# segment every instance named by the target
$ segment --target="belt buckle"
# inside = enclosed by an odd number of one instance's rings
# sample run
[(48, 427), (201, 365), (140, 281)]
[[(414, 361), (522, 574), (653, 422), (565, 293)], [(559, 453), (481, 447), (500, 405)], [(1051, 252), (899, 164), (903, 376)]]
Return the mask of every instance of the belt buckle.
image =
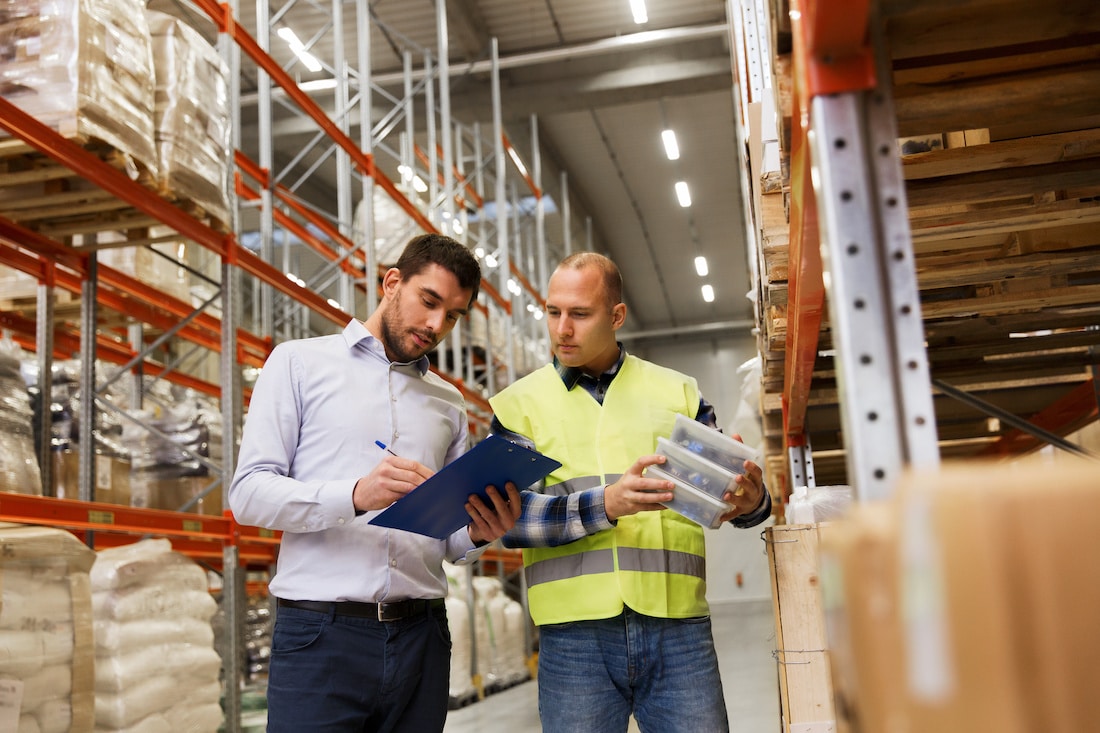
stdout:
[[(404, 617), (400, 612), (400, 608), (401, 604), (397, 603), (380, 603), (377, 604), (377, 620), (380, 622), (397, 621)], [(387, 612), (393, 610), (392, 614)]]

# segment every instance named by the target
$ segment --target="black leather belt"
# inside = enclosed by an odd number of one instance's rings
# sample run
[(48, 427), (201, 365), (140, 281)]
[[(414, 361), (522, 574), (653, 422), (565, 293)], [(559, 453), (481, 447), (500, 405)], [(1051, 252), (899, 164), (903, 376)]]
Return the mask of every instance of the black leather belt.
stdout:
[(338, 615), (376, 619), (381, 622), (394, 621), (418, 617), (429, 614), (432, 610), (445, 607), (445, 599), (413, 599), (390, 602), (374, 603), (349, 601), (327, 602), (283, 599), (279, 598), (278, 606)]

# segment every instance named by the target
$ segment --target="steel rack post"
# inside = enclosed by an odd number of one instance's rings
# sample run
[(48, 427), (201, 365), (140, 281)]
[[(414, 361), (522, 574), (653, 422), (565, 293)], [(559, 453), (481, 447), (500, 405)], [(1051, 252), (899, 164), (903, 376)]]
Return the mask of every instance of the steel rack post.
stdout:
[[(274, 263), (274, 221), (272, 187), (273, 183), (272, 96), (270, 74), (259, 64), (256, 69), (257, 77), (257, 135), (259, 166), (268, 173), (266, 180), (261, 182), (260, 195), (260, 258), (267, 263)], [(260, 319), (258, 328), (261, 336), (270, 337), (275, 335), (274, 316), (274, 288), (262, 282), (259, 286)], [(268, 0), (256, 0), (256, 43), (265, 52), (270, 52), (270, 10)]]
[[(78, 464), (79, 468), (78, 489), (78, 498), (83, 501), (93, 501), (95, 497), (95, 408), (94, 404), (96, 347), (98, 272), (97, 254), (94, 250), (88, 253), (85, 276), (81, 284), (80, 332), (80, 372), (79, 381), (81, 398), (80, 415), (77, 422), (79, 434)], [(47, 402), (43, 409), (49, 409)]]
[[(350, 133), (349, 72), (345, 57), (343, 10), (344, 0), (332, 0), (332, 29), (333, 71), (335, 79), (335, 121), (342, 133)], [(354, 221), (352, 193), (352, 171), (350, 154), (340, 146), (335, 146), (337, 174), (337, 225), (340, 232), (349, 239), (354, 236)], [(351, 275), (340, 268), (337, 283), (337, 298), (342, 308), (354, 314), (354, 283)]]
[(55, 265), (51, 262), (45, 262), (46, 280), (39, 282), (36, 292), (36, 352), (40, 405), (39, 410), (40, 416), (37, 439), (39, 464), (44, 496), (55, 496), (53, 470), (52, 429), (52, 416), (50, 406), (52, 399), (52, 374), (54, 343), (54, 329)]
[(540, 294), (545, 294), (548, 282), (546, 238), (545, 233), (545, 205), (542, 193), (542, 171), (538, 119), (537, 115), (530, 115), (532, 157), (532, 178), (536, 190), (534, 194), (536, 199), (535, 218), (535, 234), (537, 263), (535, 273), (537, 277), (536, 287)]
[[(368, 30), (358, 34), (358, 71), (359, 93), (360, 146), (366, 155), (373, 158), (374, 139), (371, 107), (372, 103), (370, 21), (368, 0), (356, 0), (356, 27)], [(366, 255), (364, 279), (367, 313), (373, 312), (378, 303), (377, 286), (377, 249), (375, 245), (374, 198), (375, 189), (373, 176), (362, 175), (362, 209), (364, 213), (360, 235)], [(348, 312), (355, 313), (354, 307)]]
[(823, 272), (832, 329), (849, 479), (861, 501), (889, 497), (904, 465), (935, 466), (939, 460), (934, 412), (901, 163), (896, 150), (896, 124), (887, 76), (880, 71), (876, 87), (814, 96), (810, 104), (810, 146), (819, 219)]
[(563, 236), (563, 247), (565, 256), (572, 254), (572, 236), (568, 176), (564, 169), (560, 174), (560, 206)]
[[(494, 145), (496, 164), (495, 197), (495, 219), (497, 230), (497, 244), (499, 275), (498, 279), (499, 287), (502, 293), (507, 292), (507, 281), (510, 273), (511, 259), (509, 252), (508, 223), (506, 189), (506, 164), (504, 148), (504, 135), (502, 118), (498, 40), (494, 37), (491, 42), (491, 89)], [(514, 308), (506, 309), (503, 315), (505, 344), (506, 381), (509, 385), (516, 379), (513, 339)]]

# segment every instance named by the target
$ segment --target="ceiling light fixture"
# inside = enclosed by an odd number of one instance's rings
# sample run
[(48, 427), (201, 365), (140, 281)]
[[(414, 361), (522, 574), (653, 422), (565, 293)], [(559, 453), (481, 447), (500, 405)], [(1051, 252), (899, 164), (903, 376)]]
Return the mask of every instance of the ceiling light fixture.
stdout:
[(705, 302), (710, 303), (714, 301), (715, 295), (713, 287), (709, 284), (704, 284), (701, 288), (702, 296)]
[(304, 45), (294, 32), (294, 31), (287, 27), (280, 27), (277, 32), (279, 36), (285, 40), (293, 52), (311, 72), (318, 72), (322, 70), (322, 66), (315, 56), (305, 49)]
[(675, 185), (675, 190), (680, 206), (686, 208), (690, 207), (692, 202), (687, 183), (684, 181), (678, 181)]
[(635, 23), (640, 25), (647, 23), (648, 19), (647, 11), (644, 0), (630, 0), (630, 6)]
[(705, 277), (708, 275), (709, 269), (706, 257), (701, 255), (694, 258), (694, 263), (697, 274), (701, 277)]
[(664, 129), (661, 134), (662, 140), (667, 158), (671, 161), (679, 159), (680, 155), (677, 139), (674, 130), (670, 129)]
[(413, 186), (416, 191), (420, 193), (424, 193), (428, 191), (428, 187), (426, 183), (418, 176), (414, 175), (412, 179)]
[(528, 176), (527, 170), (515, 148), (509, 146), (507, 149), (509, 155), (518, 169), (522, 176)]

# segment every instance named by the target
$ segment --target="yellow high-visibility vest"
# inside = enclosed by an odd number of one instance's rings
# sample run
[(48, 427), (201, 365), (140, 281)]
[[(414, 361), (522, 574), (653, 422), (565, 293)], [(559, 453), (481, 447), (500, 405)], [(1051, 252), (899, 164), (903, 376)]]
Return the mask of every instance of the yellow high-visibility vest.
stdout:
[[(489, 401), (501, 424), (532, 439), (538, 450), (564, 464), (547, 478), (545, 493), (562, 495), (615, 482), (638, 457), (655, 452), (657, 436), (669, 437), (677, 412), (694, 418), (699, 408), (699, 391), (694, 378), (628, 355), (600, 405), (582, 388), (567, 390), (555, 368), (549, 364), (504, 389)], [(689, 618), (707, 615), (704, 531), (699, 525), (670, 510), (644, 512), (619, 519), (616, 527), (559, 547), (523, 549), (530, 612), (537, 625), (606, 618), (618, 615), (625, 604), (640, 614), (666, 618)]]

